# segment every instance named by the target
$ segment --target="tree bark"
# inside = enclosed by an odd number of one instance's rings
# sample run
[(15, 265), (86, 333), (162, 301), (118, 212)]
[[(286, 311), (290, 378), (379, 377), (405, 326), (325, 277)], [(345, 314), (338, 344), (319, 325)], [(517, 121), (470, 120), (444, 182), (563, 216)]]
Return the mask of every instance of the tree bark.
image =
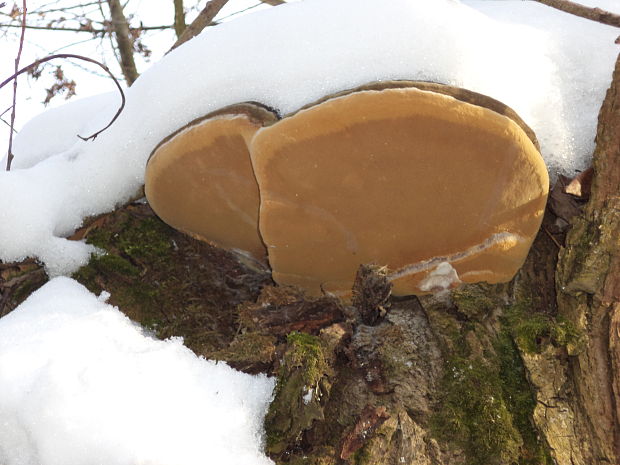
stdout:
[(128, 86), (132, 85), (139, 75), (137, 71), (134, 59), (133, 39), (131, 37), (128, 23), (124, 14), (122, 6), (119, 0), (108, 0), (111, 16), (113, 29), (120, 58), (121, 69)]
[(585, 337), (581, 348), (570, 358), (569, 369), (575, 383), (576, 393), (575, 401), (580, 407), (579, 412), (593, 432), (593, 450), (600, 463), (620, 463), (620, 416), (619, 412), (620, 396), (620, 349), (618, 332), (620, 319), (620, 55), (617, 60), (612, 82), (600, 112), (593, 166), (595, 172), (590, 200), (582, 216), (576, 219), (566, 241), (566, 248), (561, 252), (557, 275), (559, 312), (584, 331)]

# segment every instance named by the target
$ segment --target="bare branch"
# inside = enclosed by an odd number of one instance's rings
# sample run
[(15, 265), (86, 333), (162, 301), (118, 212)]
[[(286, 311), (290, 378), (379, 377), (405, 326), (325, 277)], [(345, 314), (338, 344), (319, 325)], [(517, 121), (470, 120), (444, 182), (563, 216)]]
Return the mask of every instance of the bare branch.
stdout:
[(75, 5), (66, 6), (62, 8), (49, 9), (45, 10), (41, 9), (41, 8), (33, 10), (28, 14), (44, 15), (49, 13), (60, 12), (65, 12), (69, 10), (81, 8), (85, 8), (91, 6), (98, 5), (99, 1), (92, 2)]
[(96, 64), (106, 71), (113, 80), (121, 95), (121, 104), (115, 115), (109, 123), (102, 129), (89, 136), (85, 137), (78, 135), (79, 138), (85, 141), (90, 140), (95, 140), (97, 136), (110, 127), (114, 123), (121, 113), (123, 111), (126, 101), (125, 95), (119, 82), (111, 72), (107, 66), (93, 59), (79, 55), (73, 54), (55, 54), (42, 58), (19, 70), (0, 84), (0, 89), (16, 78), (20, 75), (30, 70), (35, 68), (44, 63), (59, 58), (71, 58), (85, 61)]
[[(11, 164), (14, 157), (12, 151), (14, 127), (16, 112), (17, 82), (17, 76), (14, 77), (13, 84), (13, 98), (10, 122), (10, 131), (7, 158), (6, 171), (10, 171)], [(26, 0), (23, 0), (22, 23), (19, 46), (17, 56), (15, 60), (15, 72), (17, 73), (22, 52), (25, 34), (27, 7)]]
[(178, 40), (181, 36), (186, 28), (184, 7), (183, 0), (173, 0), (174, 4), (174, 27), (176, 34)]
[(133, 55), (134, 50), (133, 41), (130, 34), (129, 27), (119, 0), (108, 0), (108, 4), (110, 9), (113, 28), (121, 60), (120, 61), (122, 72), (129, 87), (137, 79), (139, 75), (137, 71)]
[[(85, 32), (93, 34), (100, 34), (102, 35), (108, 32), (106, 29), (83, 28), (60, 27), (48, 26), (43, 26), (25, 25), (26, 29), (46, 30), (53, 31), (78, 32)], [(162, 25), (160, 26), (142, 26), (138, 28), (130, 27), (128, 31), (137, 31), (160, 30), (164, 30), (174, 28), (170, 25)], [(0, 28), (20, 28), (23, 27), (19, 24), (0, 24)]]
[(611, 26), (620, 27), (620, 15), (615, 14), (598, 8), (592, 8), (567, 0), (533, 0), (535, 1), (565, 12), (594, 21)]
[(210, 25), (219, 12), (226, 4), (229, 0), (210, 0), (198, 16), (185, 30), (181, 36), (171, 48), (169, 51), (173, 50), (179, 46), (197, 35), (206, 27)]

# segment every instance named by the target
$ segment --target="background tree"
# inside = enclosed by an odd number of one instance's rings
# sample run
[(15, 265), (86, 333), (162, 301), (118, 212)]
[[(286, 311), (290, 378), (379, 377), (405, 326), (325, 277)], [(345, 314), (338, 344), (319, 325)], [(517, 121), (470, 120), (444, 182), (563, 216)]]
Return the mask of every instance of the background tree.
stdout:
[[(156, 44), (158, 57), (174, 45), (174, 38), (179, 39), (185, 32), (185, 40), (197, 34), (203, 29), (213, 23), (215, 17), (229, 1), (225, 0), (166, 0), (170, 5), (168, 18), (165, 14), (153, 14), (153, 10), (167, 6), (162, 2), (151, 2), (147, 5), (131, 0), (122, 3), (118, 0), (97, 0), (91, 1), (57, 0), (37, 2), (31, 0), (27, 10), (25, 26), (27, 31), (44, 31), (56, 38), (45, 42), (58, 43), (58, 36), (63, 35), (62, 45), (53, 49), (42, 47), (38, 56), (72, 50), (89, 42), (96, 54), (90, 56), (105, 64), (116, 74), (122, 75), (129, 86), (139, 75), (139, 70), (145, 67), (153, 54), (152, 41)], [(63, 94), (68, 98), (75, 94), (77, 84), (63, 68), (63, 64), (56, 63), (33, 71), (30, 75), (37, 80), (48, 68), (54, 82), (48, 87), (47, 104), (54, 96)], [(0, 8), (0, 37), (17, 37), (22, 26), (22, 8), (19, 2), (5, 2), (4, 7)], [(272, 5), (283, 4), (282, 0), (257, 1), (253, 2), (231, 2), (230, 17), (244, 10), (257, 8), (263, 4)], [(143, 17), (145, 8), (150, 8), (149, 16), (160, 21), (156, 24), (145, 24)], [(160, 40), (161, 32), (173, 31), (175, 35), (167, 34), (165, 42)], [(83, 67), (80, 63), (71, 62), (72, 66)], [(201, 19), (197, 24), (192, 23), (197, 17)], [(191, 20), (187, 31), (187, 19)]]

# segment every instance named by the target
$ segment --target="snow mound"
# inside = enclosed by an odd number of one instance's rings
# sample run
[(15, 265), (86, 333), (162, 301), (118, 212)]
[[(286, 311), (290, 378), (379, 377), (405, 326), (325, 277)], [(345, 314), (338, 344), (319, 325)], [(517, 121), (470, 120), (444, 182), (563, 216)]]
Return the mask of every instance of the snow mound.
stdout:
[[(72, 146), (80, 142), (78, 135), (86, 137), (105, 126), (111, 120), (120, 104), (120, 95), (112, 93), (105, 93), (100, 95), (74, 100), (60, 107), (49, 109), (31, 120), (19, 133), (14, 140), (13, 152), (18, 155), (13, 159), (11, 169), (20, 169), (29, 168), (49, 157), (70, 150)], [(6, 153), (0, 163), (0, 167), (6, 166)], [(80, 151), (76, 147), (76, 154)]]
[[(33, 120), (33, 125), (47, 127), (48, 143), (59, 151), (37, 150), (36, 131), (26, 127), (16, 143), (16, 157), (25, 154), (24, 169), (0, 174), (0, 261), (16, 261), (31, 255), (44, 262), (50, 275), (69, 274), (83, 264), (92, 250), (80, 243), (64, 244), (62, 239), (80, 225), (83, 218), (111, 210), (134, 195), (143, 184), (145, 164), (151, 151), (162, 139), (190, 121), (227, 105), (248, 101), (260, 102), (285, 114), (332, 93), (379, 80), (404, 79), (436, 81), (484, 93), (511, 106), (535, 130), (552, 176), (557, 172), (571, 173), (587, 166), (592, 152), (597, 113), (609, 83), (618, 47), (613, 44), (618, 30), (526, 1), (496, 1), (470, 2), (474, 8), (455, 0), (393, 0), (379, 3), (375, 0), (308, 0), (255, 13), (205, 30), (201, 35), (178, 48), (142, 75), (127, 92), (127, 107), (117, 122), (93, 142), (67, 141), (67, 123), (78, 129), (89, 116), (68, 105), (65, 119), (60, 108), (52, 121)], [(91, 110), (97, 121), (101, 122), (101, 114)]]
[(212, 463), (220, 465), (265, 465), (273, 463), (260, 452), (262, 423), (275, 383), (264, 376), (250, 376), (234, 370), (227, 365), (198, 358), (177, 339), (159, 341), (148, 336), (117, 309), (105, 303), (105, 296), (97, 298), (72, 279), (59, 277), (51, 281), (31, 296), (12, 313), (0, 319), (0, 462), (4, 465), (51, 465), (130, 464), (187, 465)]

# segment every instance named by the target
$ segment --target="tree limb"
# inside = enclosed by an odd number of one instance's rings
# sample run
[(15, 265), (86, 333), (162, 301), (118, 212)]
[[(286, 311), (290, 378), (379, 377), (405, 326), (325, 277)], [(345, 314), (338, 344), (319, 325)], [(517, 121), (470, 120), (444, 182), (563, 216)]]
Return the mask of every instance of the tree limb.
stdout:
[(219, 12), (226, 4), (229, 0), (210, 0), (198, 16), (185, 30), (181, 36), (171, 48), (169, 52), (196, 36), (206, 27), (210, 25)]
[(592, 8), (567, 0), (533, 0), (559, 10), (584, 18), (604, 24), (617, 27), (620, 27), (620, 15), (615, 14), (598, 8)]
[(41, 59), (37, 60), (29, 65), (17, 71), (11, 76), (0, 83), (0, 89), (16, 78), (20, 75), (30, 70), (35, 68), (41, 64), (57, 58), (72, 58), (81, 60), (96, 64), (105, 70), (113, 80), (121, 95), (121, 105), (112, 120), (102, 129), (89, 136), (84, 137), (79, 135), (77, 136), (84, 141), (91, 140), (95, 140), (98, 135), (110, 127), (114, 123), (121, 113), (124, 108), (126, 100), (124, 93), (120, 84), (116, 78), (111, 72), (107, 66), (93, 59), (79, 55), (71, 54), (56, 54), (54, 55), (50, 55)]
[[(44, 26), (26, 25), (25, 28), (28, 29), (45, 30), (54, 31), (77, 32), (85, 32), (93, 34), (104, 34), (108, 32), (106, 29), (83, 28), (60, 27), (48, 26)], [(160, 26), (144, 26), (136, 28), (132, 27), (129, 28), (129, 31), (137, 31), (160, 30), (164, 30), (174, 28), (170, 25), (162, 25)], [(0, 24), (0, 28), (22, 28), (21, 24)]]
[(268, 4), (272, 6), (276, 6), (287, 3), (283, 0), (261, 0), (262, 3)]
[(128, 86), (132, 85), (139, 75), (137, 71), (133, 55), (134, 51), (128, 23), (124, 15), (122, 7), (119, 0), (108, 0), (108, 4), (110, 9), (113, 28), (120, 56), (120, 61), (121, 69)]
[(173, 0), (174, 4), (174, 28), (178, 39), (181, 37), (186, 28), (184, 7), (183, 0)]

